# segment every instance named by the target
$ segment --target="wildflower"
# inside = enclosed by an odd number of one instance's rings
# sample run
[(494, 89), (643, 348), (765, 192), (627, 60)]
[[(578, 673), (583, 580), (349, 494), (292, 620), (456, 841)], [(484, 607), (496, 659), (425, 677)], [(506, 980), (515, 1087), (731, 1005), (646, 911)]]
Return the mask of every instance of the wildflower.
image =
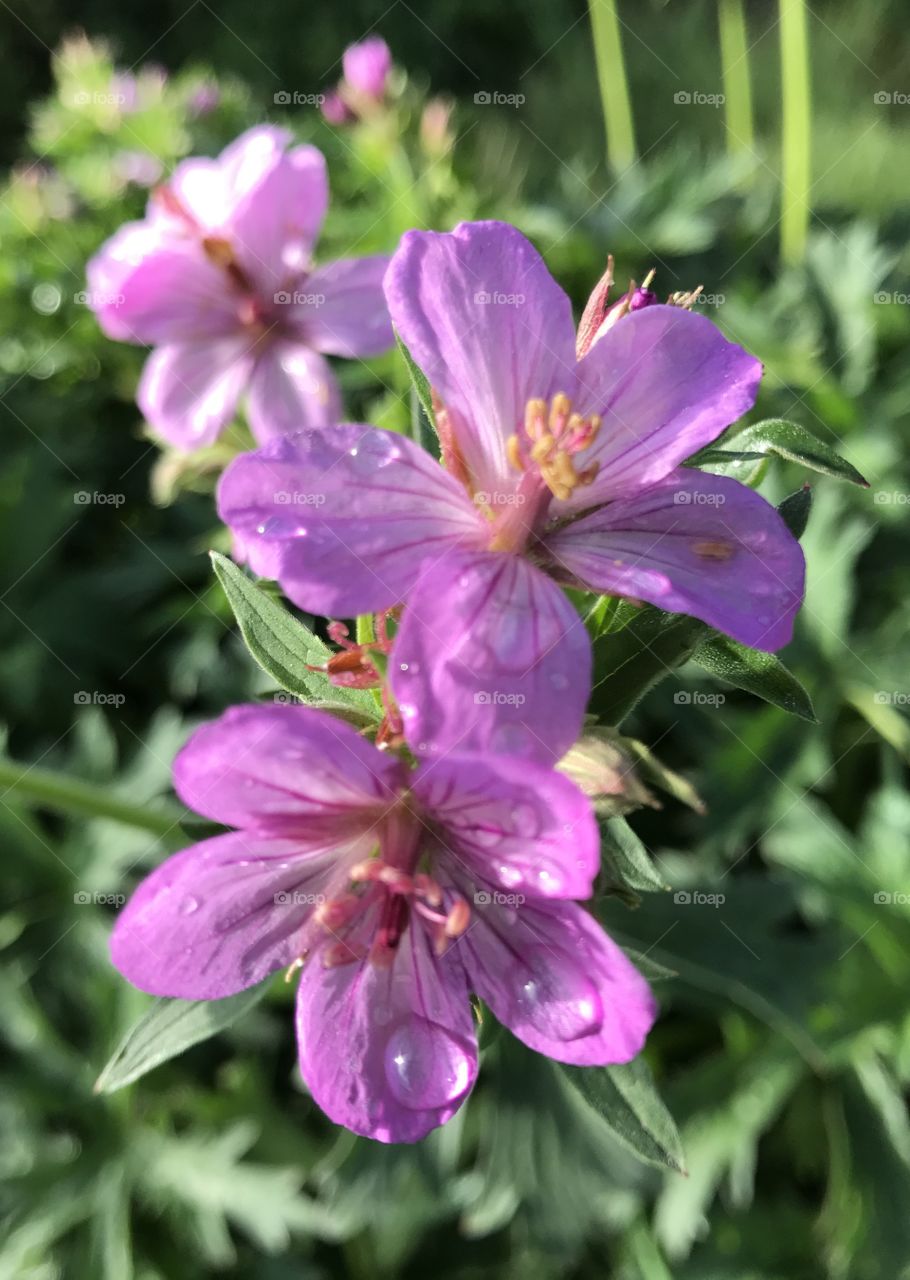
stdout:
[(108, 337), (155, 346), (145, 367), (138, 392), (139, 406), (155, 430), (184, 451), (212, 443), (233, 415), (244, 392), (254, 435), (261, 441), (304, 427), (319, 428), (337, 420), (340, 404), (337, 384), (324, 355), (365, 356), (379, 353), (392, 343), (392, 333), (381, 289), (386, 257), (349, 259), (314, 268), (311, 255), (328, 200), (325, 160), (316, 147), (300, 146), (288, 150), (289, 132), (265, 125), (245, 132), (216, 159), (196, 158), (181, 162), (168, 182), (153, 192), (145, 220), (124, 225), (88, 265), (90, 300)]
[[(406, 602), (390, 680), (413, 740), (440, 751), (461, 742), (555, 761), (579, 736), (590, 683), (590, 647), (581, 619), (560, 586), (626, 597), (697, 617), (749, 646), (772, 651), (788, 642), (803, 590), (803, 553), (776, 511), (756, 493), (732, 480), (679, 465), (752, 406), (762, 367), (704, 317), (675, 306), (643, 305), (612, 325), (577, 363), (570, 303), (530, 244), (516, 229), (500, 223), (473, 223), (448, 234), (409, 232), (391, 262), (385, 286), (394, 325), (433, 387), (444, 467), (401, 435), (350, 425), (284, 439), (235, 460), (221, 478), (220, 515), (235, 533), (238, 551), (261, 576), (278, 578), (289, 597), (306, 610), (343, 617)], [(318, 493), (320, 503), (291, 513), (275, 494), (283, 489)], [(465, 723), (464, 690), (492, 713)]]
[(567, 778), (544, 767), (488, 755), (449, 755), (411, 770), (403, 758), (378, 750), (347, 724), (313, 708), (281, 705), (236, 707), (196, 733), (175, 761), (175, 786), (185, 804), (231, 830), (172, 856), (143, 881), (118, 917), (111, 943), (113, 963), (135, 985), (155, 995), (214, 1000), (250, 987), (284, 966), (300, 971), (296, 1016), (301, 1073), (317, 1104), (337, 1123), (384, 1142), (415, 1141), (453, 1115), (474, 1085), (478, 1056), (468, 993), (478, 995), (524, 1044), (561, 1062), (590, 1065), (628, 1061), (639, 1052), (656, 1012), (646, 981), (574, 898), (587, 896), (599, 865), (597, 828), (587, 799)]

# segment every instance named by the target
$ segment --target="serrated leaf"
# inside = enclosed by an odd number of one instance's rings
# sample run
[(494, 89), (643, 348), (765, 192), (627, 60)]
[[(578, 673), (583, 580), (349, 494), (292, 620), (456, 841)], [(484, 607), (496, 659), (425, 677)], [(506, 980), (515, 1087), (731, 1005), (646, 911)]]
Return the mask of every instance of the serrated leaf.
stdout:
[(126, 1034), (95, 1083), (94, 1092), (100, 1094), (113, 1093), (140, 1078), (162, 1063), (176, 1057), (190, 1047), (207, 1039), (229, 1026), (263, 997), (268, 986), (268, 982), (230, 997), (208, 1001), (191, 1001), (176, 999), (160, 999)]
[(640, 1057), (628, 1063), (600, 1068), (565, 1066), (561, 1068), (572, 1085), (596, 1113), (601, 1117), (624, 1146), (648, 1164), (685, 1173), (684, 1155), (681, 1140), (674, 1121), (659, 1095), (646, 1062)]
[(749, 648), (725, 636), (715, 635), (696, 650), (693, 660), (713, 675), (813, 724), (818, 722), (808, 693), (796, 678), (775, 655)]
[(324, 665), (333, 654), (328, 646), (251, 580), (230, 560), (216, 552), (210, 552), (213, 566), (240, 628), (244, 640), (253, 658), (283, 689), (307, 702), (331, 710), (336, 708), (342, 713), (353, 709), (366, 720), (378, 719), (379, 710), (369, 691), (332, 686), (323, 674), (309, 668)]
[(623, 817), (618, 816), (601, 821), (602, 844), (601, 849), (605, 870), (613, 886), (622, 891), (631, 891), (631, 897), (635, 901), (637, 892), (661, 892), (669, 888), (665, 878), (660, 875), (643, 843)]
[(433, 408), (431, 387), (427, 378), (415, 362), (396, 329), (395, 336), (398, 349), (404, 360), (415, 391), (421, 406), (431, 425), (435, 426), (435, 413)]
[(834, 478), (847, 480), (863, 487), (870, 487), (864, 477), (832, 448), (799, 424), (782, 419), (769, 419), (746, 427), (732, 436), (730, 442), (733, 447), (729, 452), (721, 446), (705, 450), (689, 461), (695, 465), (712, 465), (741, 462), (750, 457), (774, 455)]

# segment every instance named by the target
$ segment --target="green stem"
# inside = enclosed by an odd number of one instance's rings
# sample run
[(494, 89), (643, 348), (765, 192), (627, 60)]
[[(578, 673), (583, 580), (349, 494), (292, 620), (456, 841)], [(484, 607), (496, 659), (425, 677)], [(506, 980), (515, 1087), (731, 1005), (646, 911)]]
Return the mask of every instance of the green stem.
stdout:
[(374, 618), (372, 614), (357, 616), (355, 636), (357, 644), (369, 644), (374, 642), (376, 638), (375, 631)]
[(803, 259), (807, 243), (810, 213), (810, 140), (811, 136), (810, 73), (808, 38), (808, 16), (805, 0), (779, 0), (782, 101), (782, 189), (781, 253), (784, 263), (797, 263)]
[(733, 154), (743, 151), (750, 152), (754, 150), (754, 125), (746, 23), (742, 0), (719, 0), (719, 24), (728, 150)]
[(598, 78), (607, 139), (608, 160), (617, 171), (628, 168), (637, 158), (632, 111), (623, 53), (617, 0), (588, 0)]
[(161, 836), (168, 834), (179, 820), (180, 810), (151, 808), (122, 801), (112, 795), (109, 788), (33, 767), (26, 767), (9, 760), (0, 760), (0, 789), (11, 791), (28, 804), (69, 816), (93, 818), (106, 818)]

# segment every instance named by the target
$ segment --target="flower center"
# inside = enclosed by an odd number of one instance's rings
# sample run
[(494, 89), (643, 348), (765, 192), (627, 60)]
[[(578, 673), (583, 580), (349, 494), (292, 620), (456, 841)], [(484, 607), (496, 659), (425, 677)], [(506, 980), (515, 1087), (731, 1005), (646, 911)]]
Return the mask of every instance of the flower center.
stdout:
[(383, 824), (379, 840), (379, 856), (370, 857), (349, 869), (349, 889), (319, 905), (312, 919), (333, 937), (322, 951), (322, 963), (328, 967), (364, 960), (386, 969), (392, 964), (397, 947), (409, 924), (412, 911), (418, 915), (429, 932), (437, 955), (443, 953), (451, 941), (462, 934), (470, 921), (470, 910), (464, 899), (456, 898), (446, 907), (443, 889), (433, 876), (416, 868), (421, 855), (422, 831), (420, 822), (404, 801)]
[(593, 463), (581, 468), (577, 466), (576, 455), (587, 449), (597, 436), (601, 426), (601, 417), (595, 414), (585, 417), (572, 410), (572, 400), (560, 391), (548, 402), (540, 398), (527, 401), (522, 429), (510, 437), (507, 443), (509, 459), (513, 466), (523, 473), (536, 468), (544, 483), (556, 499), (565, 500), (580, 486), (589, 485), (597, 475), (599, 464)]

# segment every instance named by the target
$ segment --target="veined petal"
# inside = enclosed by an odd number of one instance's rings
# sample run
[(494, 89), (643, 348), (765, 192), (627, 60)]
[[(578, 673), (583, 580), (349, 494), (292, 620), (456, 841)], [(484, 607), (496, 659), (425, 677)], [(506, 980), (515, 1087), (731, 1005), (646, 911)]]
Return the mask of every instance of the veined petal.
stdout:
[(529, 761), (489, 755), (446, 755), (418, 771), (411, 786), (441, 844), (440, 856), (509, 892), (531, 897), (575, 898), (588, 897), (600, 865), (598, 828), (588, 799), (569, 779), (549, 768)]
[(548, 398), (557, 391), (571, 393), (575, 373), (574, 332), (570, 303), (529, 241), (514, 227), (498, 222), (461, 223), (452, 233), (409, 231), (392, 259), (384, 286), (394, 326), (450, 413), (452, 428), (476, 490), (493, 494), (514, 491), (517, 475), (508, 460), (507, 440), (523, 424), (526, 402), (533, 397)]
[(346, 425), (278, 440), (233, 461), (222, 476), (218, 492), (219, 516), (232, 530), (255, 572), (278, 578), (286, 594), (302, 608), (329, 616), (342, 617), (392, 606), (406, 597), (425, 562), (465, 543), (481, 544), (486, 534), (485, 522), (456, 481), (424, 451), (404, 437), (369, 426)]
[(463, 969), (452, 953), (437, 957), (423, 928), (412, 919), (388, 968), (365, 962), (324, 967), (320, 951), (315, 952), (303, 970), (297, 998), (297, 1028), (301, 1072), (314, 1100), (331, 1119), (359, 1134), (385, 1142), (415, 1142), (453, 1116), (473, 1086), (477, 1067), (476, 1043)]
[(135, 986), (154, 995), (192, 999), (218, 999), (246, 989), (293, 962), (300, 953), (302, 931), (314, 908), (321, 902), (339, 860), (354, 860), (363, 853), (358, 844), (266, 837), (247, 832), (235, 832), (206, 840), (170, 857), (143, 880), (117, 918), (110, 945), (113, 964)]
[(496, 1017), (529, 1047), (561, 1062), (580, 1065), (604, 1065), (629, 1061), (639, 1053), (656, 1016), (656, 1005), (647, 983), (623, 953), (584, 909), (573, 903), (525, 903), (515, 907), (502, 907), (493, 900), (473, 911), (472, 924), (455, 946), (466, 971), (471, 989), (490, 1006)]
[(418, 754), (433, 756), (453, 750), (511, 754), (549, 764), (561, 757), (578, 738), (590, 689), (591, 652), (583, 621), (559, 588), (542, 571), (515, 554), (453, 550), (426, 568), (408, 600), (397, 637), (390, 672), (391, 684), (403, 716), (408, 742)]
[(553, 514), (583, 509), (658, 481), (746, 412), (754, 402), (763, 369), (759, 361), (725, 338), (710, 320), (676, 307), (654, 305), (626, 316), (595, 344), (578, 366), (574, 408), (583, 415), (599, 414), (604, 421), (593, 444), (576, 458), (579, 469), (596, 463), (600, 469), (592, 484), (577, 488), (569, 500), (552, 504)]
[(161, 346), (150, 355), (144, 367), (137, 393), (139, 407), (155, 431), (179, 449), (190, 451), (213, 442), (233, 416), (239, 399), (248, 382), (253, 364), (250, 341), (246, 333)]
[(383, 755), (346, 723), (315, 709), (284, 704), (236, 706), (195, 732), (174, 762), (174, 786), (183, 802), (198, 813), (225, 825), (289, 834), (369, 829), (394, 801), (407, 776), (397, 759)]
[(610, 503), (545, 539), (556, 566), (593, 590), (646, 600), (665, 610), (693, 615), (751, 647), (773, 652), (789, 642), (804, 590), (804, 556), (777, 511), (758, 494), (735, 481), (684, 467), (634, 497)]
[(324, 353), (351, 358), (377, 355), (390, 348), (395, 340), (382, 285), (389, 261), (387, 255), (341, 260), (316, 269), (307, 279), (303, 293), (311, 299), (294, 309), (292, 316), (309, 346)]
[(327, 360), (298, 341), (276, 338), (269, 341), (259, 350), (251, 378), (248, 405), (250, 423), (254, 436), (261, 443), (299, 431), (327, 427), (336, 423), (341, 411), (341, 398), (336, 379)]

